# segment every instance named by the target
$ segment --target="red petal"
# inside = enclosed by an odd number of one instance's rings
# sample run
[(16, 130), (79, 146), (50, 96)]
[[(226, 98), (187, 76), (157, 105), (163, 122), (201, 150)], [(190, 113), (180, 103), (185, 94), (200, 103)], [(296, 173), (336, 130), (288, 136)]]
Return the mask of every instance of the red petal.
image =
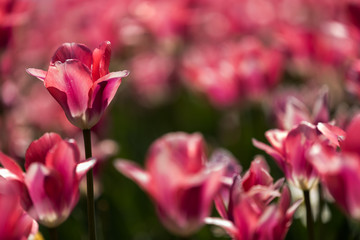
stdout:
[(97, 48), (93, 51), (93, 59), (92, 76), (94, 81), (108, 74), (110, 72), (108, 71), (109, 67), (111, 54), (111, 44), (109, 41), (105, 41)]

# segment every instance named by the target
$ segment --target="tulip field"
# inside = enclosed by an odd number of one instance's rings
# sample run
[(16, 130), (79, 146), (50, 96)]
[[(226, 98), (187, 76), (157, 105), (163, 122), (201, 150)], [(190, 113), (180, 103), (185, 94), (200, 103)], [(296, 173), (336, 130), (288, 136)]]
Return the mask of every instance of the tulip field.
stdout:
[(311, 240), (360, 239), (360, 0), (99, 0), (0, 0), (0, 240), (61, 240), (65, 239), (96, 240), (205, 240), (209, 239), (258, 240), (306, 239)]

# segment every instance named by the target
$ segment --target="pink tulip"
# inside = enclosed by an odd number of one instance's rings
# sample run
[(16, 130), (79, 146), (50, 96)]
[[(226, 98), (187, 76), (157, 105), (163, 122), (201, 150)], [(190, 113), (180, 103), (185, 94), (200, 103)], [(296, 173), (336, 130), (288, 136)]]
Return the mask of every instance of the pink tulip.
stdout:
[(128, 70), (109, 73), (110, 56), (111, 56), (110, 42), (104, 42), (92, 52), (85, 45), (74, 43), (66, 43), (59, 47), (52, 58), (47, 72), (38, 69), (28, 68), (27, 72), (43, 81), (45, 86), (53, 97), (56, 99), (63, 109), (69, 121), (74, 125), (82, 129), (89, 129), (97, 123), (105, 110), (113, 98), (121, 82), (121, 77), (125, 77), (129, 74)]
[[(290, 194), (287, 187), (283, 187), (282, 194), (279, 190), (284, 181), (281, 179), (275, 183), (269, 173), (269, 168), (263, 158), (257, 157), (252, 163), (248, 173), (247, 171), (241, 180), (240, 176), (235, 177), (230, 189), (230, 199), (228, 203), (217, 199), (216, 206), (219, 213), (222, 218), (206, 218), (206, 223), (217, 225), (225, 229), (230, 236), (236, 240), (277, 240), (284, 239), (292, 220), (293, 214), (301, 202), (299, 200), (290, 207)], [(273, 199), (280, 196), (280, 198), (277, 204), (269, 204)]]
[(312, 147), (310, 151), (310, 160), (320, 177), (322, 184), (325, 185), (329, 192), (338, 204), (345, 212), (356, 220), (360, 221), (360, 196), (359, 192), (356, 188), (360, 183), (360, 140), (359, 136), (360, 126), (360, 115), (357, 115), (350, 124), (347, 129), (345, 139), (342, 143), (340, 152), (336, 152), (334, 149), (322, 144), (317, 144)]
[(57, 226), (66, 220), (77, 203), (79, 198), (79, 185), (80, 181), (85, 174), (95, 163), (94, 159), (80, 162), (80, 153), (74, 140), (62, 140), (60, 136), (54, 133), (46, 133), (39, 139), (31, 143), (26, 153), (25, 160), (25, 173), (23, 173), (19, 165), (12, 159), (0, 152), (0, 163), (12, 174), (11, 178), (17, 180), (23, 188), (22, 201), (25, 209), (32, 217), (42, 224), (48, 227), (53, 227)]
[(307, 122), (303, 122), (289, 131), (285, 131), (276, 129), (267, 131), (265, 135), (272, 146), (271, 147), (254, 139), (253, 140), (254, 146), (264, 151), (274, 158), (277, 164), (284, 173), (287, 180), (297, 187), (303, 190), (309, 190), (316, 184), (318, 179), (316, 172), (308, 161), (307, 153), (310, 148), (318, 139), (317, 128), (313, 125)]
[(10, 180), (0, 177), (0, 212), (1, 210), (0, 219), (0, 239), (9, 240), (26, 240), (33, 232), (33, 231), (37, 232), (38, 224), (25, 212), (21, 206), (20, 194), (20, 190), (16, 181)]
[(193, 134), (179, 133), (169, 133), (154, 142), (150, 148), (146, 162), (146, 170), (142, 169), (134, 163), (123, 160), (118, 160), (115, 165), (117, 169), (125, 175), (133, 180), (150, 195), (157, 207), (159, 217), (168, 230), (180, 235), (188, 235), (196, 231), (203, 225), (203, 219), (209, 215), (213, 198), (219, 189), (221, 184), (221, 179), (225, 172), (225, 162), (220, 160), (212, 162), (206, 162), (203, 137), (197, 133)]

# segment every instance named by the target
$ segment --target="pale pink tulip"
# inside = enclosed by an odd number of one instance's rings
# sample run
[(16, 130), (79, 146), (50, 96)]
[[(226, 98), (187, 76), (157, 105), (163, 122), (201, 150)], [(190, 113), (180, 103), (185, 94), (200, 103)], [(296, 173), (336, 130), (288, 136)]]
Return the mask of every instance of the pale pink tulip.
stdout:
[(79, 185), (80, 181), (85, 174), (95, 163), (94, 159), (80, 162), (80, 153), (74, 140), (62, 140), (60, 136), (54, 133), (46, 133), (39, 139), (31, 143), (26, 153), (25, 160), (25, 174), (20, 167), (14, 160), (0, 152), (0, 162), (11, 174), (11, 178), (17, 180), (21, 186), (23, 186), (22, 200), (24, 207), (28, 214), (42, 224), (48, 227), (53, 227), (57, 226), (66, 220), (77, 203), (79, 198)]
[(45, 86), (53, 97), (56, 99), (63, 109), (69, 121), (74, 125), (82, 129), (89, 129), (97, 123), (105, 110), (112, 100), (121, 82), (121, 78), (129, 75), (128, 71), (113, 72), (109, 73), (110, 56), (111, 56), (110, 42), (104, 42), (92, 52), (85, 45), (74, 43), (66, 43), (59, 47), (52, 58), (47, 72), (37, 69), (31, 68), (27, 69), (27, 72), (43, 81)]
[(123, 160), (118, 160), (115, 165), (117, 169), (125, 175), (133, 180), (150, 195), (157, 207), (159, 217), (168, 230), (180, 235), (188, 235), (199, 229), (203, 224), (204, 218), (208, 216), (214, 195), (218, 192), (221, 184), (221, 179), (225, 172), (226, 162), (222, 161), (207, 162), (204, 150), (204, 142), (202, 137), (199, 133), (191, 134), (179, 132), (167, 134), (154, 142), (150, 148), (146, 162), (146, 170), (142, 169), (134, 163)]
[[(235, 177), (230, 189), (230, 199), (228, 204), (217, 197), (216, 206), (219, 213), (222, 218), (206, 218), (206, 223), (217, 225), (225, 229), (230, 236), (236, 240), (260, 240), (264, 239), (273, 240), (277, 240), (284, 239), (292, 220), (292, 216), (299, 205), (301, 201), (298, 201), (291, 206), (290, 205), (291, 200), (289, 191), (287, 187), (283, 187), (282, 193), (279, 191), (283, 183), (283, 179), (278, 180), (275, 184), (269, 173), (269, 168), (263, 158), (257, 157), (252, 163), (250, 169), (245, 174), (241, 180), (240, 176)], [(280, 198), (277, 204), (269, 204), (273, 199), (280, 196)]]

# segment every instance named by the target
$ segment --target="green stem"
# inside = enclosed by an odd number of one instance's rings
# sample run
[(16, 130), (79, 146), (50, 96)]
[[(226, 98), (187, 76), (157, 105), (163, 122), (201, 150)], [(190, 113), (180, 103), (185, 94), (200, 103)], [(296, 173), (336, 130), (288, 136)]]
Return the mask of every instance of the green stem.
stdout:
[(51, 240), (58, 240), (57, 227), (52, 227), (54, 228), (48, 228), (50, 237)]
[[(93, 177), (93, 171), (91, 168), (87, 173), (86, 178), (87, 176), (87, 206), (88, 218), (89, 238), (90, 240), (94, 240), (96, 239), (95, 220), (95, 211), (94, 198)], [(83, 132), (85, 151), (86, 159), (90, 158), (92, 157), (91, 142), (91, 134), (90, 129), (84, 129)]]
[(309, 190), (303, 190), (304, 198), (306, 209), (306, 218), (307, 226), (308, 240), (314, 240), (314, 223), (312, 211), (311, 207)]

